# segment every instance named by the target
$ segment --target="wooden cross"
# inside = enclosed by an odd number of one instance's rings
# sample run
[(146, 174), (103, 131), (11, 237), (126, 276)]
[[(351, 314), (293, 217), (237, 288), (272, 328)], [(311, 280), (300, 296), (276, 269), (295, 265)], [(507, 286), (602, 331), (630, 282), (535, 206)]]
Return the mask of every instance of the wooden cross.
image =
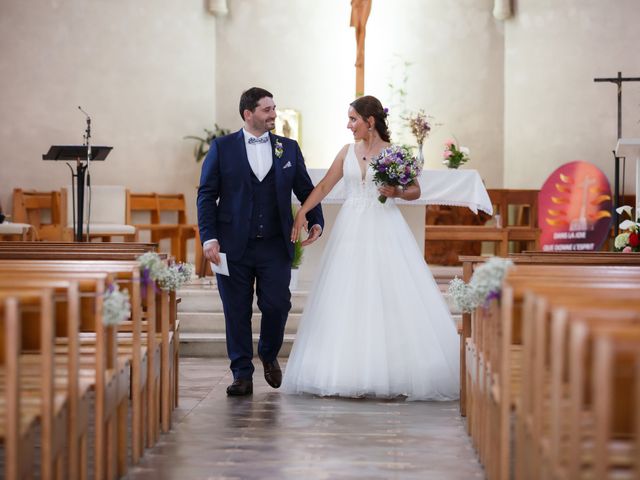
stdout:
[(356, 97), (364, 95), (364, 79), (365, 49), (366, 25), (370, 13), (372, 0), (351, 0), (351, 19), (350, 26), (355, 27), (356, 39)]

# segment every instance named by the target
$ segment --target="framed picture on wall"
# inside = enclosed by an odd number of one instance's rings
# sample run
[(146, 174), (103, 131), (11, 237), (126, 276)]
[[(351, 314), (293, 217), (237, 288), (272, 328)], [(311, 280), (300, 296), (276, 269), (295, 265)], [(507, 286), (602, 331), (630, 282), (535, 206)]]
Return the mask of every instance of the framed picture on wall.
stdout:
[(293, 109), (281, 109), (283, 110), (276, 109), (277, 116), (275, 126), (274, 133), (297, 141), (299, 143), (301, 142), (300, 133), (300, 113)]

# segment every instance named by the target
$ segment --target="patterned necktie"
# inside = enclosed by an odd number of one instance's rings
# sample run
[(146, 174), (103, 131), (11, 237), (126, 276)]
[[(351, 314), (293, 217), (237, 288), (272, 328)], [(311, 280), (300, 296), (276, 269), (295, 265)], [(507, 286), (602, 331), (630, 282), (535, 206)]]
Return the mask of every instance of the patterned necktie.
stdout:
[(249, 138), (248, 143), (251, 144), (257, 144), (266, 143), (270, 140), (269, 139), (266, 135), (265, 137), (261, 137), (259, 138), (253, 137)]

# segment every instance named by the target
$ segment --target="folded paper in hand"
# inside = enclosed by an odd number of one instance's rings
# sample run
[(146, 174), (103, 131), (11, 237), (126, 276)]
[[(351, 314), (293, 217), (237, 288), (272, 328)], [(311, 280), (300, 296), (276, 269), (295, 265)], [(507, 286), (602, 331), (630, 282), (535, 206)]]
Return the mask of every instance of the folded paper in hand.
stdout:
[(223, 275), (229, 276), (229, 272), (226, 255), (225, 253), (219, 253), (220, 261), (219, 265), (214, 264), (216, 263), (210, 262), (211, 266), (213, 272), (216, 273)]

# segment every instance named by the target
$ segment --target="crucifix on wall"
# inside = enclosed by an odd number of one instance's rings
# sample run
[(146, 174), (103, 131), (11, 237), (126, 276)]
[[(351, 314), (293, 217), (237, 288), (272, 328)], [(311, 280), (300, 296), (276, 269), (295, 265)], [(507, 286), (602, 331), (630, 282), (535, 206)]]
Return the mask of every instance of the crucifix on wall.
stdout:
[(351, 19), (350, 26), (355, 27), (356, 39), (356, 97), (364, 95), (364, 76), (366, 25), (371, 9), (372, 0), (351, 0)]

